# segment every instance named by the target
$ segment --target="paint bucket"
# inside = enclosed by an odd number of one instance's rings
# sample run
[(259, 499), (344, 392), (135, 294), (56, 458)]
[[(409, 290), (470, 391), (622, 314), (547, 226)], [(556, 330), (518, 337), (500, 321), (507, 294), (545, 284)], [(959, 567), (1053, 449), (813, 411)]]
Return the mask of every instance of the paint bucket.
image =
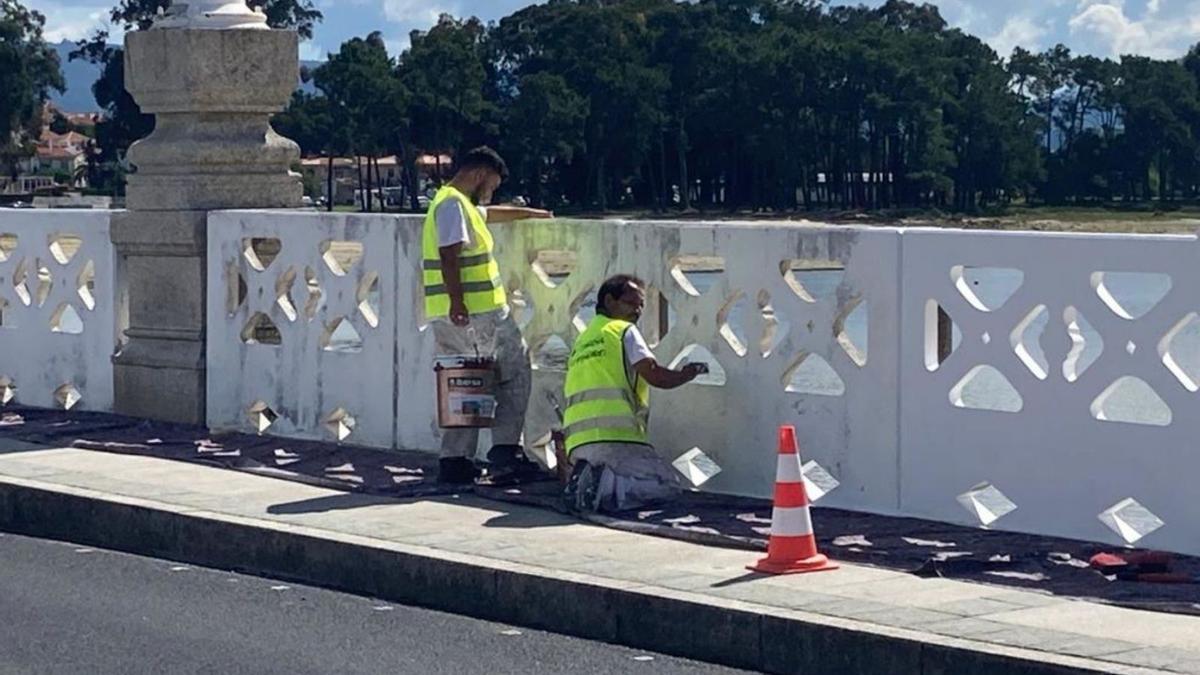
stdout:
[(495, 424), (496, 400), (494, 392), (496, 384), (496, 369), (494, 360), (486, 357), (458, 356), (437, 358), (434, 368), (437, 377), (438, 423), (439, 428), (490, 428)]

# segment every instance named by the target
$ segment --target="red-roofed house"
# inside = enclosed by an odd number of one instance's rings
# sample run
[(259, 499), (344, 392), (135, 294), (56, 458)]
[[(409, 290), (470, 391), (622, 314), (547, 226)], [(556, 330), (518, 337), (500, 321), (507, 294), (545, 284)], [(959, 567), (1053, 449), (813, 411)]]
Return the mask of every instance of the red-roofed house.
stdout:
[(60, 135), (45, 127), (36, 147), (34, 156), (21, 162), (20, 169), (25, 174), (48, 176), (65, 175), (72, 177), (69, 184), (73, 187), (86, 187), (86, 178), (79, 170), (86, 165), (89, 138), (79, 133), (72, 131)]

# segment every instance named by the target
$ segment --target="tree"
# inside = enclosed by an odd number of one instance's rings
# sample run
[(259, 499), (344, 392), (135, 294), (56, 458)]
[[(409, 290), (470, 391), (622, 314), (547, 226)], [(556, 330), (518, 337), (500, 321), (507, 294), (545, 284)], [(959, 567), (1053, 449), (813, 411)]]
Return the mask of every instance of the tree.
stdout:
[(93, 188), (110, 191), (115, 195), (123, 195), (127, 168), (124, 155), (132, 143), (148, 135), (154, 129), (154, 117), (143, 114), (124, 86), (123, 49), (96, 42), (82, 48), (93, 54), (96, 62), (102, 64), (103, 70), (92, 88), (94, 97), (104, 112), (101, 120), (96, 123), (94, 147), (88, 156), (88, 181)]
[[(458, 20), (444, 14), (427, 32), (413, 31), (410, 36), (410, 46), (399, 57), (395, 75), (409, 95), (407, 120), (412, 144), (438, 158), (438, 172), (440, 176), (440, 157), (444, 154), (452, 154), (463, 146), (476, 144), (484, 139), (481, 123), (485, 105), (483, 94), (486, 78), (483, 62), (483, 37), (486, 29), (478, 19)], [(410, 182), (412, 205), (416, 208), (416, 162), (420, 153), (408, 152), (404, 157), (412, 178)]]
[(955, 207), (964, 210), (973, 210), (979, 205), (1004, 201), (1032, 178), (1032, 171), (1036, 165), (1036, 149), (1034, 136), (1021, 127), (1025, 109), (1020, 97), (1009, 88), (1009, 75), (999, 64), (993, 51), (976, 38), (957, 33), (952, 36), (953, 52), (957, 55), (956, 82), (947, 116), (955, 137), (956, 169), (954, 173)]
[(72, 131), (72, 127), (68, 119), (58, 110), (54, 110), (52, 118), (48, 126), (51, 131), (56, 134), (63, 135)]
[(1121, 76), (1116, 97), (1121, 104), (1124, 129), (1124, 157), (1130, 165), (1130, 192), (1140, 189), (1142, 199), (1152, 199), (1154, 178), (1157, 178), (1157, 196), (1159, 200), (1171, 200), (1182, 178), (1194, 179), (1196, 158), (1196, 138), (1193, 132), (1194, 125), (1200, 117), (1200, 106), (1197, 101), (1197, 84), (1183, 64), (1172, 61), (1158, 61), (1145, 57), (1126, 57), (1120, 62)]
[(651, 32), (647, 28), (647, 11), (668, 4), (667, 0), (631, 0), (615, 3), (553, 3), (529, 7), (501, 20), (491, 35), (498, 91), (513, 91), (524, 76), (542, 72), (559, 75), (571, 89), (589, 98), (588, 113), (582, 127), (586, 151), (568, 168), (567, 195), (574, 204), (588, 203), (604, 211), (610, 203), (624, 202), (635, 187), (644, 188), (654, 183), (647, 180), (653, 145), (661, 138), (664, 120), (662, 101), (669, 84), (665, 70), (650, 65)]
[[(476, 19), (442, 16), (429, 30), (412, 33), (412, 43), (391, 68), (379, 36), (349, 41), (322, 70), (320, 96), (298, 96), (276, 123), (300, 142), (306, 153), (400, 155), (416, 207), (416, 159), (422, 151), (440, 157), (484, 141), (498, 146), (510, 160), (511, 186), (554, 208), (691, 208), (739, 210), (942, 208), (970, 210), (1035, 198), (1043, 202), (1151, 198), (1166, 200), (1200, 194), (1200, 44), (1179, 63), (1131, 56), (1120, 62), (1072, 53), (1060, 45), (1037, 54), (1018, 46), (1005, 61), (976, 37), (949, 27), (935, 5), (886, 0), (876, 8), (811, 0), (557, 0), (526, 7), (486, 27)], [(363, 180), (370, 184), (374, 170), (368, 160)]]
[(333, 113), (330, 99), (323, 95), (310, 94), (298, 90), (293, 96), (287, 108), (272, 118), (272, 126), (277, 132), (294, 141), (300, 146), (302, 156), (309, 157), (321, 155), (327, 152), (330, 142), (330, 137), (334, 134)]
[(569, 87), (563, 78), (555, 74), (539, 73), (526, 76), (519, 82), (517, 94), (504, 118), (501, 148), (511, 164), (515, 167), (520, 187), (528, 190), (536, 206), (550, 205), (557, 207), (562, 190), (561, 172), (583, 148), (582, 124), (588, 113), (587, 101)]
[(9, 175), (15, 178), (18, 162), (32, 155), (44, 123), (43, 112), (51, 91), (63, 91), (65, 86), (57, 56), (53, 49), (47, 45), (43, 37), (44, 15), (28, 9), (15, 0), (0, 0), (0, 161)]
[[(325, 189), (327, 210), (333, 210), (335, 196), (333, 163), (339, 130), (335, 127), (333, 110), (328, 98), (297, 91), (293, 95), (288, 107), (272, 119), (272, 125), (277, 132), (293, 140), (300, 146), (302, 157), (311, 157), (326, 154), (328, 159), (327, 174), (327, 182)], [(305, 192), (310, 196), (315, 192), (314, 186), (310, 185), (306, 176)]]
[(313, 80), (326, 102), (328, 117), (323, 149), (329, 153), (331, 162), (334, 154), (349, 154), (367, 158), (366, 177), (360, 184), (365, 184), (367, 197), (362, 206), (369, 211), (372, 207), (372, 185), (378, 181), (372, 179), (373, 160), (386, 152), (394, 153), (401, 144), (401, 132), (406, 126), (404, 121), (405, 91), (392, 71), (394, 67), (380, 33), (375, 32), (364, 38), (355, 38), (343, 44), (339, 51), (313, 72)]

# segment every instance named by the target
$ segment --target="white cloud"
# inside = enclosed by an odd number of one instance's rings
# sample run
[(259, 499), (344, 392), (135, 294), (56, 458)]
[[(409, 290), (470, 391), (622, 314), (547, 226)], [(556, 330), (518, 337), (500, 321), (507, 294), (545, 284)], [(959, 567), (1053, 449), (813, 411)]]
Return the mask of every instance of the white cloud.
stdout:
[(1177, 58), (1200, 39), (1200, 19), (1196, 15), (1200, 8), (1200, 1), (1178, 2), (1169, 6), (1159, 0), (1148, 0), (1142, 18), (1134, 19), (1127, 12), (1123, 0), (1082, 0), (1067, 24), (1077, 49), (1102, 56), (1117, 57), (1127, 54), (1143, 55), (1158, 58)]
[(426, 0), (381, 0), (382, 12), (391, 25), (384, 32), (385, 43), (390, 54), (395, 57), (411, 45), (410, 34), (411, 30), (425, 30), (434, 25), (442, 14), (450, 14), (454, 16), (461, 16), (463, 12), (459, 3), (452, 0), (433, 2)]
[[(48, 42), (56, 43), (65, 40), (76, 41), (89, 36), (98, 28), (108, 28), (108, 18), (113, 4), (79, 3), (66, 4), (53, 0), (28, 0), (24, 3), (31, 9), (37, 10), (46, 16), (45, 37)], [(119, 39), (123, 32), (118, 28), (109, 28), (112, 38)]]
[(442, 13), (457, 14), (458, 8), (456, 4), (450, 3), (431, 3), (426, 0), (382, 0), (382, 11), (387, 20), (394, 23), (424, 26), (434, 24)]
[(315, 42), (316, 41), (305, 41), (300, 44), (299, 57), (302, 61), (324, 61), (328, 55), (326, 50), (320, 45)]
[[(985, 40), (1004, 57), (1017, 45), (1038, 51), (1061, 42), (1075, 53), (1117, 58), (1123, 54), (1136, 54), (1162, 58), (1178, 58), (1200, 40), (1200, 0), (931, 0), (950, 25)], [(834, 4), (858, 4), (864, 0), (833, 0)], [(865, 0), (868, 6), (878, 7), (884, 0)]]
[(998, 33), (983, 38), (1002, 58), (1007, 58), (1018, 45), (1032, 51), (1037, 51), (1045, 47), (1043, 39), (1051, 30), (1050, 26), (1045, 19), (1039, 20), (1029, 15), (1016, 15), (1009, 18)]
[(985, 5), (982, 9), (970, 0), (945, 0), (936, 3), (943, 18), (951, 25), (967, 32), (974, 32), (980, 22), (987, 23), (987, 10)]

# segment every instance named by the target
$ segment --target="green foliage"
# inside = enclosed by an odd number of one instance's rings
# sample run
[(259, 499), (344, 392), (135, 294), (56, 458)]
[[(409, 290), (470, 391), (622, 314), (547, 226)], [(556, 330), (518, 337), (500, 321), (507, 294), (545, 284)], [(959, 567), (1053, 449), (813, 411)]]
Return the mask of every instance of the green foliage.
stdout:
[(334, 112), (329, 98), (298, 91), (293, 96), (288, 108), (273, 118), (272, 125), (278, 133), (293, 140), (299, 145), (304, 156), (314, 156), (324, 154), (334, 149), (335, 145), (333, 141), (337, 131), (334, 124)]
[(43, 108), (52, 90), (63, 91), (64, 83), (57, 55), (43, 38), (44, 16), (38, 12), (29, 10), (16, 0), (0, 0), (0, 165), (8, 175), (15, 175), (17, 162), (32, 155), (43, 125)]
[(322, 104), (327, 112), (317, 120), (328, 125), (325, 150), (334, 154), (349, 154), (377, 156), (397, 147), (399, 141), (400, 119), (405, 102), (405, 91), (393, 73), (393, 64), (379, 33), (373, 33), (364, 39), (355, 38), (343, 44), (338, 53), (331, 55), (330, 60), (313, 72), (313, 82), (323, 95), (323, 102), (311, 101), (310, 114), (322, 115)]
[(50, 131), (60, 135), (68, 133), (73, 129), (68, 119), (58, 111), (55, 111), (49, 126)]
[[(1074, 55), (1061, 44), (1037, 54), (1020, 47), (1004, 59), (975, 36), (950, 28), (933, 5), (889, 0), (878, 7), (830, 5), (824, 0), (552, 0), (526, 7), (490, 25), (444, 15), (427, 30), (413, 32), (407, 50), (391, 59), (379, 33), (348, 41), (325, 64), (306, 74), (319, 94), (298, 94), (274, 123), (280, 132), (296, 140), (307, 156), (397, 156), (404, 166), (410, 204), (417, 205), (419, 155), (453, 153), (484, 142), (500, 148), (513, 172), (507, 191), (559, 209), (681, 208), (777, 211), (801, 208), (903, 210), (916, 208), (987, 212), (1014, 203), (1069, 203), (1192, 199), (1200, 187), (1200, 45), (1178, 62), (1128, 56), (1118, 60)], [(119, 167), (124, 148), (152, 127), (122, 88), (121, 54), (98, 38), (81, 46), (79, 55), (106, 65), (95, 93), (111, 119), (97, 128), (97, 167)], [(261, 1), (273, 25), (294, 27), (307, 36), (320, 16), (310, 0)], [(128, 28), (144, 28), (166, 0), (120, 0), (112, 21)]]

